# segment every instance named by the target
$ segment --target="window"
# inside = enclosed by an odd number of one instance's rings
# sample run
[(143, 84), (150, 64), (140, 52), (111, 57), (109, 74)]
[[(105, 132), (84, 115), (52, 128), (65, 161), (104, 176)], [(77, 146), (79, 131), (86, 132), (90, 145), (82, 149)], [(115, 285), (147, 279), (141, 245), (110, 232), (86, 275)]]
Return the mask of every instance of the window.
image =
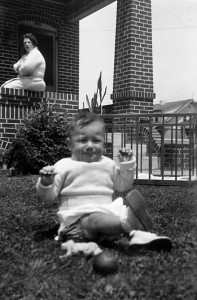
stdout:
[[(22, 35), (26, 33), (30, 32), (34, 34), (38, 42), (38, 47), (45, 59), (46, 63), (46, 67), (45, 78), (44, 78), (46, 85), (46, 91), (53, 91), (57, 92), (57, 80), (58, 82), (57, 73), (58, 75), (57, 66), (57, 34), (56, 30), (52, 27), (44, 24), (38, 24), (34, 22), (30, 21), (25, 21), (27, 22), (23, 22), (18, 25), (18, 41)], [(20, 48), (19, 51), (19, 59), (22, 55), (22, 48)]]

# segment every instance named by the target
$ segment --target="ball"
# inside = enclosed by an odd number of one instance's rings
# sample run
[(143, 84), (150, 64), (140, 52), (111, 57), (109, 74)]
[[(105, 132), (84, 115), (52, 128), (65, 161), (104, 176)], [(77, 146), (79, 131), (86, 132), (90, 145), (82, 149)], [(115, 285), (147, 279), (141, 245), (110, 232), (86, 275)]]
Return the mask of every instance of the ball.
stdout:
[(94, 257), (93, 263), (93, 267), (95, 271), (99, 273), (106, 274), (115, 272), (118, 268), (118, 259), (113, 255), (109, 252), (107, 251), (103, 251)]

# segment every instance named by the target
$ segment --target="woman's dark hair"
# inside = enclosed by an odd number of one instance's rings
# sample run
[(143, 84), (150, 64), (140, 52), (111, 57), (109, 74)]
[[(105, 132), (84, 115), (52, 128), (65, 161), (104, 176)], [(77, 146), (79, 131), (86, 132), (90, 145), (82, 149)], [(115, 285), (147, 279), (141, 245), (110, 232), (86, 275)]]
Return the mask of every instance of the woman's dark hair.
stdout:
[(36, 37), (35, 38), (34, 34), (30, 33), (27, 33), (23, 35), (20, 40), (20, 43), (23, 47), (23, 42), (25, 38), (26, 38), (30, 39), (33, 45), (37, 47), (38, 45), (38, 43)]

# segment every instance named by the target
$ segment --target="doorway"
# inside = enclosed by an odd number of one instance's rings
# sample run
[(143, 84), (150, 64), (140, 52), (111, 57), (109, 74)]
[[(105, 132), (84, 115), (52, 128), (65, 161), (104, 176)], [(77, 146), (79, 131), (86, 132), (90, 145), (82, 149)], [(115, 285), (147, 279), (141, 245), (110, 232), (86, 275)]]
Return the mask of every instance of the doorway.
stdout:
[[(50, 91), (57, 92), (57, 84), (58, 80), (57, 76), (58, 72), (57, 67), (57, 34), (56, 30), (51, 28), (51, 31), (48, 27), (50, 26), (39, 25), (33, 23), (35, 22), (24, 22), (26, 23), (19, 24), (18, 27), (18, 40), (20, 40), (21, 36), (26, 33), (30, 32), (34, 34), (38, 42), (38, 47), (40, 51), (44, 57), (46, 62), (46, 70), (44, 79), (46, 84), (46, 88), (45, 91)], [(22, 56), (23, 50), (22, 46), (20, 46), (19, 49), (19, 58)]]

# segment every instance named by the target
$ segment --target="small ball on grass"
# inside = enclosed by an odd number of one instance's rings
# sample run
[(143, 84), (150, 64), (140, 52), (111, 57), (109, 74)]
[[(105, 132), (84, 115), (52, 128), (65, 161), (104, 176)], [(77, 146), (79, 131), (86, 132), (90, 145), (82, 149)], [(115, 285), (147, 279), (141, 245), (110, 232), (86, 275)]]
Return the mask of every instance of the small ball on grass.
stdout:
[(118, 259), (113, 255), (109, 252), (107, 251), (103, 251), (94, 257), (93, 264), (93, 268), (96, 272), (104, 274), (114, 273), (118, 268)]

